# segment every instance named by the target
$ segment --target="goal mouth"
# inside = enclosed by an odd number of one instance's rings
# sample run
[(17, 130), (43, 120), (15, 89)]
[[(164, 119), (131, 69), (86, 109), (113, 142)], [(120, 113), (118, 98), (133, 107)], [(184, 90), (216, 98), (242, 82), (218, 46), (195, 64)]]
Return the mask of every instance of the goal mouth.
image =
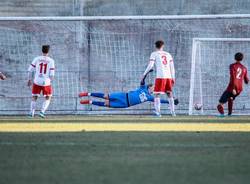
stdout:
[[(52, 114), (89, 114), (93, 113), (104, 114), (151, 114), (154, 107), (153, 103), (145, 103), (125, 109), (109, 109), (96, 107), (88, 105), (84, 106), (79, 103), (78, 93), (82, 91), (111, 93), (109, 92), (127, 92), (139, 87), (141, 77), (147, 65), (151, 53), (154, 49), (155, 40), (162, 39), (166, 42), (165, 49), (173, 56), (176, 70), (176, 82), (173, 95), (181, 101), (176, 107), (176, 114), (188, 114), (190, 110), (190, 77), (192, 61), (193, 39), (203, 43), (201, 39), (219, 37), (237, 38), (249, 35), (250, 15), (203, 15), (159, 16), (153, 16), (122, 16), (92, 17), (0, 17), (0, 67), (2, 72), (8, 76), (8, 80), (1, 81), (0, 98), (0, 114), (27, 114), (30, 107), (31, 90), (25, 86), (27, 78), (27, 69), (33, 58), (41, 54), (41, 45), (48, 43), (51, 47), (50, 55), (55, 61), (56, 69), (53, 84), (53, 99), (47, 113)], [(208, 113), (204, 97), (202, 102), (203, 108), (198, 113)], [(162, 104), (162, 114), (169, 114), (168, 105)], [(154, 83), (155, 73), (151, 74), (145, 83)], [(37, 106), (39, 108), (43, 100), (39, 100)], [(203, 79), (204, 83), (209, 86), (208, 82)], [(210, 80), (215, 80), (210, 76)], [(245, 109), (249, 108), (246, 104)], [(210, 101), (219, 99), (215, 98)], [(240, 109), (244, 107), (236, 107)], [(213, 109), (211, 104), (212, 113)]]
[[(192, 56), (191, 71), (190, 84), (189, 107), (189, 115), (211, 115), (218, 114), (216, 107), (218, 103), (220, 97), (226, 88), (228, 84), (230, 78), (229, 73), (229, 65), (234, 62), (234, 54), (238, 52), (244, 53), (243, 63), (248, 69), (250, 65), (247, 61), (250, 56), (250, 38), (193, 38), (192, 49)], [(244, 88), (244, 89), (240, 96), (235, 100), (234, 105), (234, 114), (238, 114), (246, 115), (250, 113), (250, 106), (248, 105), (250, 102), (248, 95), (250, 91), (248, 88)], [(198, 102), (203, 105), (200, 111), (196, 111), (194, 104), (194, 103)]]

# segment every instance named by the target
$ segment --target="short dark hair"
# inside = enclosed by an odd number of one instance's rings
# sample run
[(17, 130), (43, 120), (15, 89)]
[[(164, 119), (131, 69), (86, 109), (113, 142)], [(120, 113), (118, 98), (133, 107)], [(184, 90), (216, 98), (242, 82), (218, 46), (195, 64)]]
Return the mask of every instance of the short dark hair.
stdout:
[(234, 55), (236, 56), (234, 56), (236, 61), (242, 61), (244, 57), (243, 53), (239, 52)]
[(50, 49), (50, 45), (43, 45), (42, 47), (42, 51), (44, 54), (48, 54), (48, 53)]
[(158, 50), (159, 49), (164, 45), (164, 41), (163, 40), (159, 40), (155, 42), (155, 46)]

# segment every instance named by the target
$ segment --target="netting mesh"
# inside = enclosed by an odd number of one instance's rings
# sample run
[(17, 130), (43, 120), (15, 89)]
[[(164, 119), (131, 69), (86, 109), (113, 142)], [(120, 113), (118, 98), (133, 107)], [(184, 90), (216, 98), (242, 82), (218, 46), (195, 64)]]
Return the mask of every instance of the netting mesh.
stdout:
[[(219, 99), (222, 94), (226, 88), (229, 82), (230, 76), (229, 65), (234, 62), (234, 54), (238, 52), (244, 52), (245, 57), (242, 63), (249, 69), (250, 40), (234, 41), (229, 39), (227, 40), (204, 40), (195, 42), (197, 45), (195, 61), (195, 70), (194, 72), (195, 76), (193, 81), (194, 85), (193, 96), (194, 96), (193, 103), (203, 103), (203, 108), (204, 114), (213, 114), (217, 113), (216, 107)], [(235, 113), (240, 114), (250, 114), (250, 109), (249, 88), (245, 87), (241, 95), (236, 98), (234, 108)], [(195, 111), (193, 108), (193, 114), (198, 114), (203, 113), (200, 111)]]
[[(0, 69), (7, 74), (9, 78), (5, 81), (1, 81), (0, 88), (0, 113), (15, 114), (28, 112), (31, 93), (30, 89), (26, 87), (27, 73), (27, 68), (34, 57), (40, 54), (41, 44), (51, 44), (51, 57), (56, 61), (56, 75), (53, 83), (54, 89), (54, 96), (48, 113), (78, 113), (101, 112), (105, 113), (109, 112), (114, 113), (149, 113), (152, 108), (152, 104), (147, 103), (126, 109), (116, 109), (108, 110), (104, 108), (84, 106), (79, 104), (78, 92), (84, 91), (99, 91), (108, 92), (133, 90), (139, 86), (140, 79), (148, 63), (150, 54), (154, 49), (154, 42), (158, 39), (164, 39), (166, 43), (166, 50), (172, 54), (175, 62), (177, 80), (174, 92), (181, 102), (177, 109), (178, 112), (187, 113), (189, 105), (189, 97), (192, 47), (192, 38), (197, 37), (248, 37), (250, 32), (249, 27), (250, 23), (248, 18), (234, 18), (230, 19), (210, 19), (144, 20), (122, 20), (76, 21), (0, 21)], [(154, 74), (149, 77), (147, 82), (153, 83)], [(163, 112), (166, 112), (167, 106), (163, 106)]]

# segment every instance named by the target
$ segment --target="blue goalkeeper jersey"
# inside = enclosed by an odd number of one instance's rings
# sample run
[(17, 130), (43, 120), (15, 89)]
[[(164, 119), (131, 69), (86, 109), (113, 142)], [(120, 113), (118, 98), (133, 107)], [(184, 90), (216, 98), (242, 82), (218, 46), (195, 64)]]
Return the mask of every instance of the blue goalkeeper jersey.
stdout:
[(135, 105), (148, 101), (154, 101), (154, 98), (149, 92), (147, 85), (142, 85), (142, 86), (134, 91), (129, 91), (128, 93), (128, 97), (129, 105), (131, 106)]
[[(141, 87), (134, 91), (129, 91), (128, 94), (128, 98), (129, 106), (137, 105), (138, 104), (149, 101), (153, 102), (154, 101), (154, 97), (150, 92), (149, 94), (148, 86), (146, 85), (142, 85)], [(168, 103), (168, 101), (166, 100), (161, 100), (161, 103)]]

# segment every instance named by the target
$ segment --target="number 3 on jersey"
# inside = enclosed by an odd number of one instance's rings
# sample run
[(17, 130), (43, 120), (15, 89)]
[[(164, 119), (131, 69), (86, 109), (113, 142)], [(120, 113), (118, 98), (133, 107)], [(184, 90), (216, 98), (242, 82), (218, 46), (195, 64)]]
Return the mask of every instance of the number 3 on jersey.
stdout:
[(236, 78), (239, 79), (241, 79), (242, 69), (241, 68), (237, 68)]
[(42, 73), (46, 74), (47, 70), (47, 63), (41, 63), (39, 64), (40, 68), (40, 73)]
[(163, 65), (167, 65), (167, 57), (164, 55), (162, 55), (162, 61)]

